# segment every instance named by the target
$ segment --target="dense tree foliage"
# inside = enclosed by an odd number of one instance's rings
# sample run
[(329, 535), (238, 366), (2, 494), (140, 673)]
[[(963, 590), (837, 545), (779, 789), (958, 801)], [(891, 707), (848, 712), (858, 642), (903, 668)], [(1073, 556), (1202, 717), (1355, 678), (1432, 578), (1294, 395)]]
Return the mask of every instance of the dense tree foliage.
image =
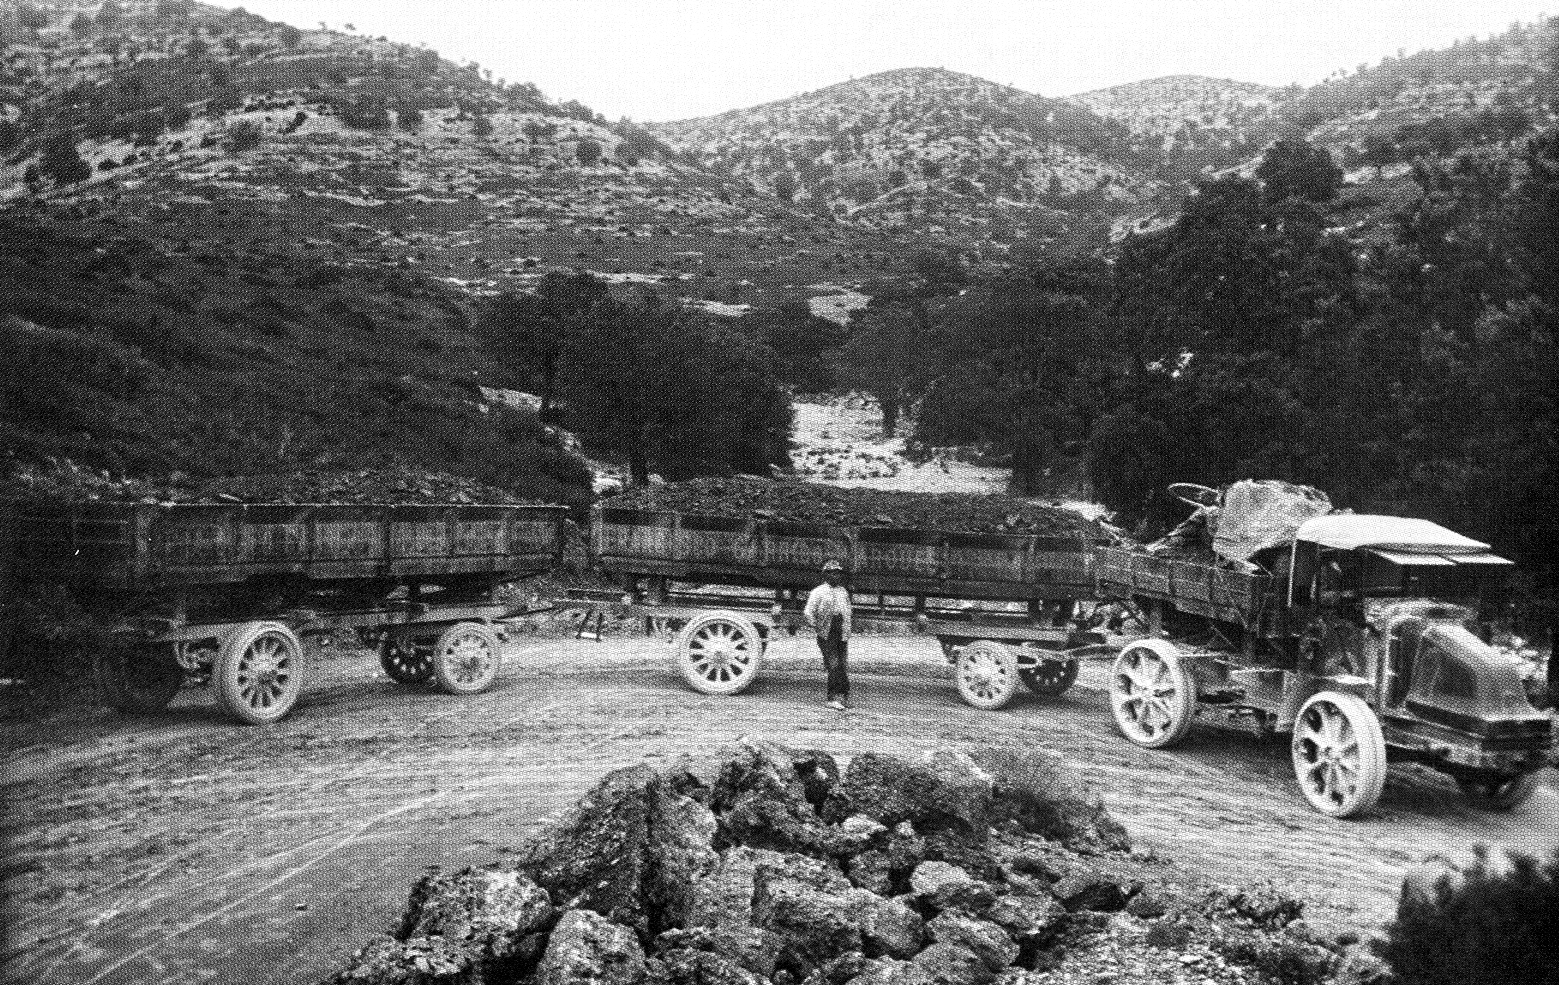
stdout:
[(775, 367), (779, 380), (802, 393), (821, 393), (835, 389), (838, 383), (835, 372), (839, 350), (847, 336), (846, 328), (836, 322), (814, 315), (806, 302), (791, 301), (769, 308), (756, 309), (742, 319), (741, 324), (754, 339), (769, 347), (775, 353)]
[(738, 329), (698, 319), (681, 304), (650, 293), (629, 302), (607, 297), (579, 319), (563, 340), (558, 361), (559, 393), (567, 422), (596, 448), (625, 457), (633, 484), (646, 484), (652, 470), (670, 479), (738, 472), (767, 474), (770, 466), (787, 464), (791, 419), (790, 401), (775, 379), (772, 352)]
[(1559, 134), (1549, 133), (1515, 156), (1475, 150), (1448, 161), (1415, 163), (1417, 193), (1380, 237), (1352, 240), (1332, 212), (1337, 172), (1323, 150), (1276, 144), (1258, 169), (1263, 182), (1228, 177), (1200, 182), (1171, 228), (1123, 240), (1105, 261), (1036, 256), (1029, 271), (930, 296), (898, 297), (856, 319), (844, 351), (845, 381), (878, 394), (885, 408), (917, 409), (913, 441), (922, 445), (975, 444), (1011, 463), (1016, 489), (1053, 495), (1073, 492), (1070, 477), (1085, 471), (1094, 495), (1130, 523), (1173, 522), (1181, 509), (1161, 492), (1176, 480), (1218, 485), (1245, 477), (1276, 477), (1317, 485), (1351, 508), (1423, 516), (1489, 541), (1519, 560), (1533, 581), (1528, 603), (1553, 596), (1559, 527), (1550, 499), (1559, 482), (1559, 277)]

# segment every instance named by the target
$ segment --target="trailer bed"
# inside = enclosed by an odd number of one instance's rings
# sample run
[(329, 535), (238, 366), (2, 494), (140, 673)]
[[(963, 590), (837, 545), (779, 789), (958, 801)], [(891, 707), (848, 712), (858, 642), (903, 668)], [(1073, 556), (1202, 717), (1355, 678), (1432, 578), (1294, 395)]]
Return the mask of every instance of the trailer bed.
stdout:
[(962, 532), (917, 528), (824, 525), (760, 519), (739, 519), (667, 511), (597, 508), (592, 526), (592, 551), (606, 569), (621, 576), (657, 576), (691, 582), (797, 589), (814, 586), (821, 566), (832, 559), (844, 565), (854, 589), (864, 592), (1004, 601), (1072, 600), (1094, 594), (1093, 542), (1080, 538)]
[(88, 503), (67, 505), (16, 504), (9, 510), (10, 548), (18, 574), (31, 578), (166, 586), (235, 583), (258, 577), (291, 576), (316, 580), (349, 579), (411, 580), (456, 575), (532, 574), (552, 567), (562, 553), (566, 507), (519, 505), (157, 504)]

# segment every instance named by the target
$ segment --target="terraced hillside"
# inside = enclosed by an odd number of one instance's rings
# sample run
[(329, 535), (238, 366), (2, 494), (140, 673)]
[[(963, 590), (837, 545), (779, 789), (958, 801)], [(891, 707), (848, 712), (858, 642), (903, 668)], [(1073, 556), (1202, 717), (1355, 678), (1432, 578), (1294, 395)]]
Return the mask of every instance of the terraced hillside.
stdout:
[(788, 99), (710, 117), (653, 125), (655, 134), (703, 164), (743, 180), (752, 187), (858, 227), (934, 234), (974, 244), (1012, 242), (1035, 224), (1077, 212), (1113, 212), (1152, 193), (1155, 186), (1143, 174), (1157, 156), (1134, 143), (1129, 130), (1080, 107), (943, 69), (913, 68), (875, 74)]

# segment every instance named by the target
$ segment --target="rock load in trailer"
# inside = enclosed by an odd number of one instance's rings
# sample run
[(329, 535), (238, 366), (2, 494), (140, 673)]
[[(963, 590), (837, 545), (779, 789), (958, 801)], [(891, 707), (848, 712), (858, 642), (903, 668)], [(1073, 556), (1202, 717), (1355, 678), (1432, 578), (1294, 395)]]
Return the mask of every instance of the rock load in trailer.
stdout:
[(1127, 833), (1057, 757), (1041, 751), (936, 751), (916, 761), (869, 753), (855, 756), (843, 769), (831, 755), (745, 740), (721, 756), (657, 768), (639, 764), (610, 773), (553, 827), (520, 848), (515, 865), (427, 876), (414, 887), (402, 919), (389, 935), (360, 949), (332, 983), (363, 985), (469, 983), (547, 985), (983, 985), (1021, 982), (1034, 971), (1061, 972), (1061, 980), (1180, 980), (1191, 964), (1205, 981), (1250, 983), (1324, 980), (1350, 959), (1303, 927), (1300, 904), (1269, 887), (1223, 890), (1130, 854)]
[(880, 526), (971, 533), (1022, 534), (1083, 539), (1110, 539), (1104, 527), (1065, 507), (1000, 495), (951, 493), (939, 494), (838, 487), (806, 482), (735, 477), (698, 479), (635, 489), (601, 502), (601, 508), (673, 512), (742, 520), (753, 519), (844, 526)]

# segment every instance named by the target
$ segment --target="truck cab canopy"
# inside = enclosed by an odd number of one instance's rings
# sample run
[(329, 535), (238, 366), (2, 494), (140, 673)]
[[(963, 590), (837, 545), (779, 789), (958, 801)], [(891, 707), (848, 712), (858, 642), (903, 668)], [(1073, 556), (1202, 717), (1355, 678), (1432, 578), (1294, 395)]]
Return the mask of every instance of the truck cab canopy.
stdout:
[(1297, 530), (1294, 540), (1340, 550), (1363, 550), (1402, 565), (1442, 566), (1447, 565), (1509, 565), (1510, 561), (1489, 553), (1489, 544), (1474, 540), (1424, 519), (1362, 514), (1333, 514), (1306, 520)]

